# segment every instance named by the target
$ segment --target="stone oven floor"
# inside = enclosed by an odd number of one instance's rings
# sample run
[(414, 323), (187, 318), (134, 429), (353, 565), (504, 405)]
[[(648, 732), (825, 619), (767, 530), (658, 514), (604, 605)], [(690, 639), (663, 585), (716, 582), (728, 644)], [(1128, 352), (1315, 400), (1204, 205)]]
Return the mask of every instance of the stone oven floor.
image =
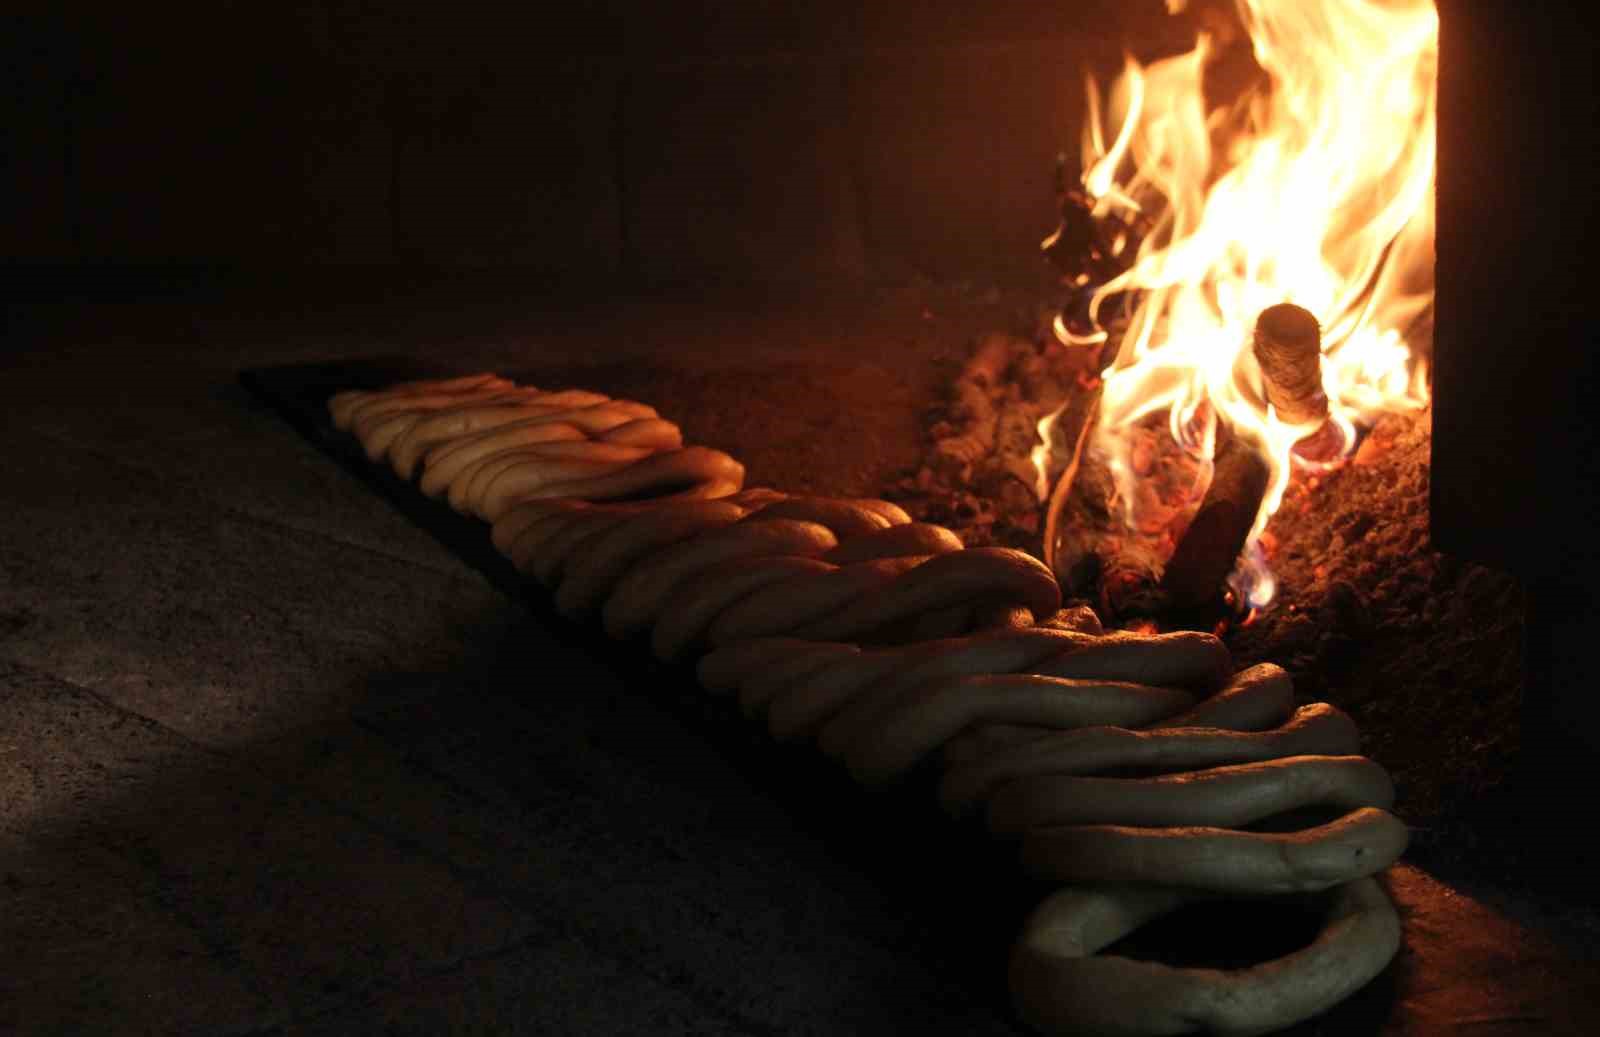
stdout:
[[(433, 283), (339, 300), (316, 290), (234, 292), (207, 298), (11, 305), (0, 374), (5, 502), (0, 519), (0, 945), (12, 949), (0, 987), (0, 1031), (22, 1033), (407, 1033), (748, 1034), (1015, 1033), (992, 977), (954, 983), (937, 924), (865, 876), (850, 850), (797, 825), (673, 717), (552, 635), (248, 397), (235, 381), (241, 368), (391, 353), (548, 372), (551, 379), (645, 400), (681, 422), (689, 439), (727, 448), (746, 462), (753, 484), (871, 495), (922, 458), (923, 413), (960, 366), (972, 335), (1010, 319), (1004, 299), (915, 288), (843, 291), (823, 299), (744, 293), (733, 304), (681, 298), (549, 302), (515, 287)], [(1407, 918), (1405, 951), (1356, 1008), (1303, 1028), (1307, 1034), (1584, 1034), (1600, 1012), (1600, 930), (1591, 907), (1467, 868), (1446, 882), (1405, 864), (1390, 881)]]

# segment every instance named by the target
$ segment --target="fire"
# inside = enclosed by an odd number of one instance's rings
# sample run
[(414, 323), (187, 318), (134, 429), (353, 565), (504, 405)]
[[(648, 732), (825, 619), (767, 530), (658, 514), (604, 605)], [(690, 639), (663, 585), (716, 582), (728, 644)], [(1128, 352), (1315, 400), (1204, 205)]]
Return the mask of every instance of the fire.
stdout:
[[(1272, 593), (1259, 540), (1295, 469), (1320, 463), (1296, 455), (1295, 445), (1320, 430), (1343, 453), (1354, 448), (1357, 428), (1387, 410), (1427, 404), (1426, 372), (1415, 351), (1431, 313), (1438, 17), (1430, 0), (1237, 0), (1238, 14), (1263, 77), (1230, 102), (1208, 102), (1205, 86), (1221, 44), (1212, 32), (1201, 32), (1192, 52), (1144, 66), (1130, 58), (1105, 99), (1091, 78), (1081, 182), (1098, 225), (1111, 228), (1108, 250), (1122, 272), (1097, 285), (1081, 277), (1080, 290), (1090, 293), (1088, 329), (1057, 322), (1057, 336), (1070, 345), (1104, 341), (1108, 324), (1123, 328), (1118, 352), (1107, 370), (1092, 448), (1105, 452), (1126, 508), (1134, 502), (1129, 426), (1164, 411), (1172, 435), (1194, 454), (1209, 459), (1219, 418), (1255, 442), (1270, 466), (1269, 489), (1249, 538), (1234, 591), (1259, 608)], [(1249, 346), (1257, 317), (1267, 306), (1292, 301), (1313, 313), (1322, 329), (1322, 380), (1336, 437), (1322, 426), (1285, 424), (1268, 404), (1262, 373)], [(1186, 1), (1168, 0), (1175, 13)]]

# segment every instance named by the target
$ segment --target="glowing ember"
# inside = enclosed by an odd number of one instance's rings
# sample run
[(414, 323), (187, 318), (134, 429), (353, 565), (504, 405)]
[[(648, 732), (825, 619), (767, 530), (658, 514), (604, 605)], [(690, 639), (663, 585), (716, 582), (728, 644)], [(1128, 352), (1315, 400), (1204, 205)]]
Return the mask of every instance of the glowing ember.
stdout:
[[(1123, 271), (1096, 286), (1087, 274), (1074, 279), (1089, 297), (1086, 328), (1057, 319), (1057, 335), (1068, 346), (1106, 341), (1108, 325), (1124, 329), (1116, 357), (1104, 373), (1103, 396), (1091, 449), (1104, 453), (1130, 528), (1139, 528), (1132, 428), (1145, 417), (1166, 411), (1169, 433), (1196, 458), (1210, 459), (1220, 418), (1263, 453), (1272, 474), (1232, 586), (1238, 599), (1258, 608), (1270, 602), (1275, 587), (1259, 542), (1296, 466), (1316, 468), (1353, 449), (1359, 427), (1386, 410), (1426, 405), (1426, 372), (1413, 350), (1432, 304), (1437, 14), (1428, 0), (1237, 0), (1238, 13), (1263, 75), (1258, 84), (1227, 103), (1209, 103), (1203, 85), (1222, 44), (1203, 31), (1191, 53), (1142, 66), (1130, 58), (1104, 103), (1091, 79), (1081, 181), (1087, 207)], [(1308, 309), (1322, 327), (1322, 384), (1328, 415), (1298, 424), (1279, 419), (1250, 343), (1257, 318), (1267, 308), (1287, 301)], [(1034, 452), (1044, 485), (1048, 449)], [(1319, 449), (1295, 446), (1314, 435)], [(1039, 427), (1047, 445), (1050, 418)]]

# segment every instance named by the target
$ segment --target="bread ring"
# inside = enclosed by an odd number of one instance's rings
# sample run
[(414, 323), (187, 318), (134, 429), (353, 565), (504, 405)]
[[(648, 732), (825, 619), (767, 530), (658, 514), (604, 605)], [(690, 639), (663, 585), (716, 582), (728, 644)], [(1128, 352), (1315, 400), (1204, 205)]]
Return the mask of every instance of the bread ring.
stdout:
[(1401, 937), (1400, 922), (1391, 901), (1375, 880), (1363, 877), (1319, 896), (1325, 905), (1321, 930), (1310, 945), (1283, 957), (1238, 970), (1183, 968), (1097, 953), (1147, 923), (1202, 896), (1177, 888), (1116, 885), (1067, 887), (1048, 898), (1030, 915), (1014, 948), (1008, 978), (1017, 1012), (1029, 1025), (1045, 1033), (1132, 1037), (1136, 1035), (1204, 1033), (1241, 1037), (1272, 1032), (1328, 1010), (1375, 978), (1398, 952)]
[(741, 490), (729, 496), (729, 499), (753, 511), (758, 510), (772, 503), (787, 499), (787, 494), (765, 487), (754, 487)]
[(1010, 748), (1023, 746), (1036, 740), (1058, 734), (1055, 730), (1031, 725), (991, 724), (971, 728), (952, 737), (943, 747), (942, 760), (947, 769), (962, 767), (987, 759)]
[(808, 647), (761, 670), (742, 683), (738, 692), (738, 698), (742, 711), (749, 717), (755, 717), (762, 709), (770, 693), (763, 694), (764, 690), (804, 681), (820, 669), (833, 668), (842, 661), (853, 659), (861, 654), (861, 650), (852, 645), (829, 642), (808, 643)]
[(381, 398), (364, 404), (353, 413), (351, 430), (362, 443), (369, 459), (377, 461), (386, 456), (389, 445), (416, 422), (437, 411), (476, 406), (528, 404), (541, 395), (536, 389), (510, 387), (491, 390), (473, 390), (462, 393), (441, 393)]
[(1393, 803), (1393, 785), (1384, 769), (1361, 756), (1291, 756), (1143, 777), (1101, 777), (1045, 773), (1012, 780), (992, 791), (985, 810), (989, 828), (997, 834), (1014, 835), (1031, 829), (1071, 825), (1115, 824), (1141, 827), (1186, 826), (1239, 827), (1306, 807), (1329, 807), (1346, 811), (1364, 807), (1388, 808)]
[(341, 430), (349, 429), (355, 415), (363, 405), (378, 399), (429, 393), (464, 393), (480, 390), (511, 387), (512, 383), (496, 374), (482, 373), (455, 378), (398, 383), (379, 390), (347, 390), (330, 396), (327, 406), (335, 427)]
[(619, 522), (584, 542), (584, 550), (572, 552), (560, 577), (556, 597), (557, 607), (566, 615), (575, 616), (597, 608), (628, 568), (650, 553), (689, 538), (708, 529), (734, 523), (746, 513), (743, 508), (720, 501), (702, 501), (665, 508), (653, 508), (629, 514)]
[(1003, 746), (1003, 751), (974, 756), (956, 763), (946, 754), (947, 769), (941, 781), (939, 797), (944, 809), (955, 815), (968, 814), (1005, 783), (1033, 777), (1085, 775), (1130, 768), (1181, 771), (1304, 755), (1348, 756), (1359, 751), (1359, 739), (1354, 723), (1343, 713), (1323, 702), (1302, 707), (1283, 725), (1266, 733), (1195, 727), (1173, 728), (1163, 724), (1143, 731), (1117, 727), (1096, 727), (1046, 734)]
[(754, 712), (765, 706), (769, 731), (779, 740), (788, 741), (812, 738), (843, 709), (909, 660), (920, 657), (919, 653), (932, 654), (936, 649), (920, 646), (911, 648), (887, 649), (864, 652), (856, 659), (842, 659), (818, 670), (791, 685), (769, 688), (752, 681), (743, 695), (747, 711)]
[(769, 504), (760, 510), (759, 517), (763, 519), (793, 519), (817, 523), (831, 529), (838, 542), (845, 542), (890, 528), (891, 521), (879, 512), (862, 506), (859, 502), (821, 497), (790, 497)]
[(509, 512), (491, 528), (491, 541), (501, 554), (508, 554), (510, 545), (531, 527), (546, 519), (561, 516), (571, 516), (594, 507), (587, 502), (565, 499), (556, 499), (527, 503)]
[[(1068, 652), (1052, 661), (1035, 665), (1033, 671), (1068, 676), (1101, 676), (1154, 684), (1206, 688), (1230, 665), (1225, 648), (1210, 635), (1182, 632), (1160, 635), (1118, 633), (1101, 638), (1070, 633)], [(1244, 731), (1261, 731), (1283, 722), (1294, 709), (1293, 686), (1286, 673), (1272, 664), (1261, 664), (1234, 674), (1225, 688), (1184, 713), (1161, 721), (1155, 727), (1218, 727)], [(947, 764), (983, 757), (995, 749), (1019, 744), (1053, 733), (1043, 729), (1026, 729), (1015, 726), (993, 738), (981, 738), (981, 732), (965, 732), (944, 747)]]
[(474, 433), (433, 443), (425, 453), (426, 468), (442, 468), (446, 471), (434, 477), (435, 482), (453, 480), (460, 472), (484, 459), (529, 442), (545, 440), (540, 428), (550, 425), (572, 426), (584, 438), (599, 436), (638, 421), (659, 421), (652, 408), (631, 401), (604, 400), (585, 406), (545, 405), (537, 401), (502, 410), (494, 417), (505, 419)]
[(877, 512), (889, 520), (892, 525), (901, 525), (910, 523), (912, 519), (909, 514), (897, 505), (885, 500), (874, 498), (842, 498), (846, 501)]
[(1098, 616), (1088, 604), (1068, 607), (1064, 607), (1052, 616), (1040, 621), (1039, 626), (1090, 634), (1098, 636), (1105, 632)]
[(1114, 825), (1089, 825), (1031, 829), (1022, 838), (1020, 855), (1024, 868), (1035, 876), (1065, 881), (1120, 880), (1166, 884), (1241, 894), (1311, 892), (1378, 872), (1398, 858), (1409, 838), (1405, 825), (1385, 810), (1366, 806), (1328, 823), (1289, 833), (1254, 832), (1214, 827), (1143, 828)]
[[(585, 471), (592, 467), (606, 464), (623, 465), (650, 456), (651, 450), (600, 442), (586, 439), (535, 442), (505, 449), (467, 463), (449, 483), (445, 493), (453, 509), (468, 514), (479, 514), (477, 508), (496, 481), (514, 469), (519, 469), (523, 481), (533, 487), (551, 481), (551, 476), (566, 471)], [(577, 464), (540, 464), (543, 460), (581, 462)]]
[(729, 526), (708, 530), (639, 562), (616, 583), (607, 598), (603, 611), (603, 624), (610, 637), (624, 639), (650, 626), (668, 605), (668, 597), (678, 585), (708, 567), (729, 560), (767, 556), (818, 556), (839, 542), (830, 528), (817, 522), (767, 516), (769, 508)]
[[(792, 734), (815, 731), (825, 722), (832, 722), (848, 700), (852, 705), (851, 732), (835, 731), (835, 737), (851, 738), (877, 723), (893, 707), (898, 698), (911, 695), (930, 682), (974, 675), (1025, 672), (1058, 654), (1073, 641), (1065, 632), (1020, 628), (912, 645), (904, 648), (884, 650), (880, 655), (893, 663), (874, 677), (869, 701), (854, 702), (865, 691), (863, 682), (840, 680), (839, 675), (829, 674), (832, 684), (829, 688), (788, 688), (773, 720)], [(848, 696), (840, 691), (848, 687)]]
[(739, 559), (709, 567), (691, 586), (681, 586), (675, 590), (672, 607), (658, 617), (652, 632), (652, 650), (658, 659), (675, 660), (704, 636), (718, 615), (737, 601), (769, 585), (800, 576), (832, 571), (835, 567), (813, 558), (789, 556)]
[(714, 694), (734, 694), (753, 673), (812, 648), (812, 643), (793, 638), (773, 637), (747, 639), (715, 649), (701, 659), (696, 668), (697, 677), (702, 686)]
[[(808, 654), (802, 653), (799, 658), (825, 658), (825, 666), (791, 666), (792, 658), (779, 661), (747, 675), (738, 688), (739, 701), (747, 716), (755, 717), (766, 713), (770, 704), (802, 689), (810, 689), (813, 699), (822, 696), (850, 696), (870, 685), (875, 685), (910, 660), (918, 657), (917, 653), (931, 650), (930, 646), (863, 650), (857, 646), (835, 642), (808, 642), (813, 647)], [(815, 648), (829, 645), (838, 650), (825, 655), (818, 655)]]
[(1060, 654), (1037, 664), (1033, 671), (1045, 675), (1123, 680), (1138, 684), (1185, 687), (1204, 691), (1220, 687), (1233, 669), (1230, 655), (1219, 639), (1209, 634), (1182, 631), (1155, 635), (1145, 635), (1117, 632), (1098, 637), (1063, 631), (1061, 635), (1068, 648)]
[[(621, 471), (652, 455), (648, 449), (622, 446), (591, 440), (540, 444), (522, 448), (503, 460), (489, 476), (473, 480), (464, 501), (464, 511), (492, 522), (511, 507), (517, 495), (523, 495), (518, 499), (536, 499), (542, 488), (580, 478), (589, 478)], [(485, 510), (492, 502), (496, 511)]]
[(1060, 607), (1060, 590), (1051, 571), (1038, 560), (1022, 552), (1003, 548), (976, 548), (935, 556), (878, 594), (860, 598), (840, 610), (794, 631), (797, 636), (815, 640), (854, 640), (890, 623), (959, 601), (1019, 604), (1028, 608), (1036, 616), (1054, 614)]
[[(437, 498), (445, 495), (454, 481), (469, 467), (484, 458), (469, 451), (451, 451), (446, 456), (435, 450), (422, 455), (419, 487), (426, 496)], [(584, 441), (588, 438), (582, 429), (564, 422), (524, 424), (519, 423), (503, 430), (495, 429), (497, 441), (502, 448), (501, 452), (543, 443)]]
[(1068, 728), (1105, 724), (1140, 726), (1184, 708), (1194, 700), (1186, 691), (1109, 681), (1073, 680), (1024, 674), (990, 674), (930, 682), (885, 714), (881, 714), (876, 726), (863, 730), (852, 723), (854, 709), (871, 707), (860, 698), (821, 730), (817, 743), (827, 755), (844, 761), (855, 778), (864, 783), (882, 782), (900, 776), (958, 732), (977, 723), (996, 722)]
[(1159, 727), (1216, 727), (1242, 731), (1259, 731), (1271, 728), (1283, 722), (1294, 710), (1294, 689), (1289, 675), (1278, 666), (1271, 664), (1258, 664), (1234, 674), (1222, 690), (1199, 703), (1194, 709), (1163, 721)]
[(597, 433), (596, 438), (606, 442), (645, 447), (654, 451), (675, 450), (684, 446), (681, 431), (676, 424), (656, 417), (640, 417)]
[(962, 542), (953, 532), (942, 527), (925, 523), (911, 522), (892, 525), (884, 529), (847, 539), (831, 552), (825, 560), (841, 565), (892, 557), (936, 555), (964, 550)]
[[(724, 645), (731, 641), (796, 634), (798, 628), (844, 609), (862, 597), (892, 585), (899, 576), (923, 563), (926, 559), (913, 557), (859, 563), (762, 589), (736, 603), (718, 617), (708, 632), (712, 645)], [(796, 635), (807, 641), (822, 640), (808, 635)]]
[(570, 405), (564, 402), (550, 402), (550, 396), (563, 394), (548, 394), (523, 404), (462, 405), (423, 416), (409, 426), (391, 445), (389, 453), (396, 472), (403, 478), (413, 478), (420, 459), (437, 449), (442, 456), (484, 438), (492, 438), (493, 433), (507, 426), (545, 424), (558, 422), (575, 426), (586, 432), (591, 430), (578, 416), (596, 413), (607, 413), (612, 424), (619, 424), (637, 417), (655, 417), (654, 409), (627, 401), (612, 401), (600, 396), (591, 404)]
[(605, 473), (548, 485), (533, 491), (520, 488), (514, 480), (502, 480), (486, 495), (480, 512), (491, 522), (513, 505), (527, 499), (559, 497), (571, 497), (595, 501), (651, 495), (659, 501), (720, 498), (727, 496), (742, 486), (744, 467), (724, 453), (709, 448), (690, 446), (679, 450), (654, 453), (626, 467)]
[(567, 516), (552, 517), (530, 526), (511, 546), (508, 556), (519, 572), (533, 575), (544, 587), (553, 587), (559, 583), (566, 563), (575, 553), (581, 553), (601, 536), (634, 517), (635, 513), (629, 509), (591, 507), (580, 513)]
[(361, 441), (369, 459), (377, 461), (385, 457), (391, 444), (418, 422), (435, 414), (494, 406), (535, 406), (533, 402), (541, 393), (529, 387), (508, 386), (503, 388), (469, 390), (462, 392), (382, 396), (363, 404), (353, 412), (350, 431)]

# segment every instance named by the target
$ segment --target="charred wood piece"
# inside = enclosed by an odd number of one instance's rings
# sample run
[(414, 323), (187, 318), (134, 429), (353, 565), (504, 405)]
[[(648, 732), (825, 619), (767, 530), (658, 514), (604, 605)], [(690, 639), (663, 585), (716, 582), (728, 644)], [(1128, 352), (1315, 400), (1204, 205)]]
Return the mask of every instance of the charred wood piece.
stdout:
[(1252, 438), (1230, 433), (1218, 446), (1214, 458), (1214, 469), (1211, 482), (1199, 507), (1165, 567), (1161, 585), (1171, 604), (1178, 608), (1197, 608), (1214, 601), (1243, 549), (1268, 488), (1270, 469), (1261, 449)]

